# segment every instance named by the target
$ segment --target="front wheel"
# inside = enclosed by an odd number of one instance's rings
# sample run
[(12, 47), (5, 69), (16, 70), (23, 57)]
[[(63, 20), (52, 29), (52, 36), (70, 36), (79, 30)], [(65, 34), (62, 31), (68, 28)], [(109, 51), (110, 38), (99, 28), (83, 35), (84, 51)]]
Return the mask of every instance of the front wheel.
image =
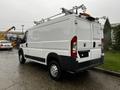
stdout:
[(19, 55), (19, 60), (20, 64), (24, 64), (26, 61), (22, 52), (20, 52)]
[(56, 80), (60, 80), (61, 76), (62, 76), (62, 72), (59, 64), (57, 64), (59, 63), (55, 61), (51, 61), (49, 65), (49, 73), (52, 79)]

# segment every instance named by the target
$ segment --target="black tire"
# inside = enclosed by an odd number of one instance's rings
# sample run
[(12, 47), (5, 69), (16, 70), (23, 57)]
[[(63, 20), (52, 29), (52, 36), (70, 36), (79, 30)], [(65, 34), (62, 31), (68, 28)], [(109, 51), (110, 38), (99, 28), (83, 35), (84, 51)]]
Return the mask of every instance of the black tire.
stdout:
[[(51, 78), (57, 81), (60, 80), (62, 76), (62, 71), (61, 68), (58, 62), (55, 61), (52, 61), (49, 63), (49, 74)], [(52, 69), (55, 67), (57, 70), (56, 72), (54, 72), (54, 74), (56, 73), (56, 75), (53, 75), (53, 72)], [(56, 72), (57, 72), (57, 73)]]
[(20, 64), (24, 64), (26, 62), (26, 58), (25, 60), (24, 55), (22, 51), (20, 52), (19, 53), (19, 60)]

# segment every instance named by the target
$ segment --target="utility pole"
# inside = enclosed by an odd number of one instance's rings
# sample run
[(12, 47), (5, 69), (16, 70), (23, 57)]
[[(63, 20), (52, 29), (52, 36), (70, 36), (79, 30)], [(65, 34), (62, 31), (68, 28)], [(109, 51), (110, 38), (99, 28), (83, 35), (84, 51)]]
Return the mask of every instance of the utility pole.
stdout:
[(23, 35), (24, 25), (21, 25), (22, 27), (22, 33)]

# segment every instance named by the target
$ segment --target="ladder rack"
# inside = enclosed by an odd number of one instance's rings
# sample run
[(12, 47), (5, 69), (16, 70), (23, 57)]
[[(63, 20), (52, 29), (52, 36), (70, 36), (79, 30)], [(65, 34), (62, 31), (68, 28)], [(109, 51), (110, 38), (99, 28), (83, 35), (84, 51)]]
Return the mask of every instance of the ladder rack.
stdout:
[[(50, 21), (51, 19), (63, 14), (67, 15), (71, 14), (75, 13), (73, 14), (78, 14), (78, 10), (81, 9), (82, 9), (84, 13), (86, 10), (86, 6), (85, 8), (84, 4), (83, 4), (79, 6), (74, 6), (72, 9), (68, 10), (64, 8), (60, 8), (62, 9), (62, 12), (58, 14), (52, 16), (44, 19), (42, 19), (39, 21), (34, 21), (34, 24), (38, 25), (47, 21)], [(76, 12), (73, 11), (76, 10)]]

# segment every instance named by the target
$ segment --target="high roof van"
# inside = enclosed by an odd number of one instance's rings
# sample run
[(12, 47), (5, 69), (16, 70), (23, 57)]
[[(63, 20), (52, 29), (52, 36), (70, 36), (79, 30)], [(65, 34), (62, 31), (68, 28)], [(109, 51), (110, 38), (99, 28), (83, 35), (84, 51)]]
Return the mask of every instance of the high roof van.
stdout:
[(99, 21), (92, 17), (88, 15), (84, 14), (76, 15), (78, 14), (71, 13), (73, 14), (69, 14), (61, 16), (51, 20), (46, 21), (48, 22), (43, 22), (38, 24), (27, 30), (20, 46), (19, 51), (18, 49), (19, 59), (20, 63), (23, 64), (25, 63), (26, 59), (48, 66), (50, 76), (55, 80), (56, 80), (60, 79), (64, 71), (75, 73), (80, 71), (83, 70), (89, 69), (97, 66), (103, 64), (103, 59), (104, 55), (102, 42), (103, 38), (103, 30)]

